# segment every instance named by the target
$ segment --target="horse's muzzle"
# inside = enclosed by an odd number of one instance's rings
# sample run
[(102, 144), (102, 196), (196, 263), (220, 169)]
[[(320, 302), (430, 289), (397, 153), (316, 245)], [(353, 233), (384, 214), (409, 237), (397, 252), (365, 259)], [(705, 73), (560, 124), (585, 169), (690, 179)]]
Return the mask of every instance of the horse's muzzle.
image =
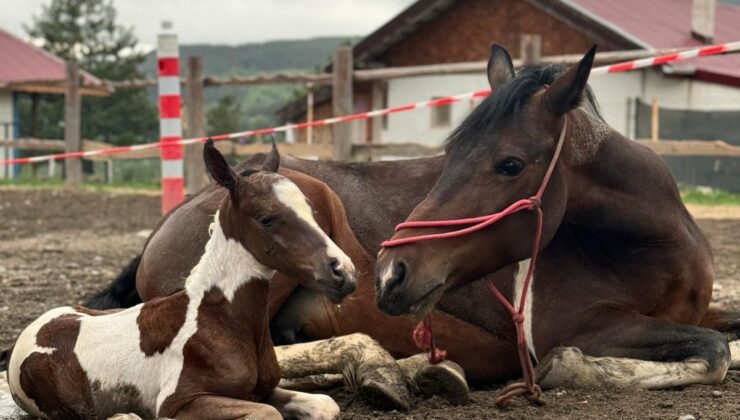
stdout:
[(341, 266), (336, 259), (331, 258), (327, 266), (323, 269), (321, 274), (318, 278), (317, 284), (320, 292), (327, 296), (332, 303), (339, 303), (344, 298), (355, 291), (356, 287), (356, 280), (354, 274), (354, 270), (349, 270)]

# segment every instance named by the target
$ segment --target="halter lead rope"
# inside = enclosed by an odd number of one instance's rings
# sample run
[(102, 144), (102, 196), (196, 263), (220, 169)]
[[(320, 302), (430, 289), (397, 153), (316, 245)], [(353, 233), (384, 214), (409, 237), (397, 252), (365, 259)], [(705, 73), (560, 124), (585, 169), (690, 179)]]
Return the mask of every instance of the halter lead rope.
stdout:
[[(422, 235), (388, 240), (381, 243), (382, 247), (388, 248), (422, 241), (463, 236), (487, 227), (509, 215), (525, 210), (536, 211), (536, 227), (532, 245), (531, 260), (524, 282), (517, 309), (502, 295), (490, 278), (486, 277), (486, 285), (490, 292), (498, 299), (511, 315), (515, 325), (519, 358), (523, 374), (524, 381), (511, 384), (503, 389), (495, 401), (498, 406), (508, 405), (510, 399), (517, 395), (523, 395), (535, 403), (543, 404), (542, 391), (535, 381), (535, 374), (524, 332), (524, 309), (528, 291), (535, 268), (542, 235), (543, 219), (543, 212), (541, 208), (541, 200), (559, 159), (567, 130), (567, 117), (565, 117), (557, 144), (549, 165), (538, 190), (534, 196), (516, 201), (501, 211), (487, 215), (469, 218), (445, 220), (404, 222), (397, 225), (394, 231), (411, 228), (457, 226), (464, 225), (473, 225), (468, 227), (442, 233)], [(437, 363), (445, 359), (446, 352), (435, 347), (432, 329), (431, 314), (429, 314), (416, 327), (413, 334), (414, 341), (422, 350), (428, 353), (430, 363)]]

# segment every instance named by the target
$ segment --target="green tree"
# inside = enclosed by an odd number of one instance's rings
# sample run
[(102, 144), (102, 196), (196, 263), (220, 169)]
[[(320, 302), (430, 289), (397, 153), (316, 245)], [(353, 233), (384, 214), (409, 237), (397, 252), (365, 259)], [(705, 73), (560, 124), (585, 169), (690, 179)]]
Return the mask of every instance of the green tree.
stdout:
[(206, 115), (208, 134), (212, 135), (235, 132), (240, 130), (240, 124), (241, 106), (232, 95), (225, 95), (220, 98), (215, 105), (209, 108)]
[[(131, 28), (126, 28), (116, 22), (116, 11), (112, 0), (53, 0), (43, 6), (40, 15), (33, 17), (31, 25), (25, 27), (27, 33), (45, 49), (67, 60), (77, 60), (83, 69), (102, 79), (119, 80), (143, 78), (138, 66), (145, 60), (145, 55), (137, 48), (138, 42)], [(106, 97), (84, 97), (82, 104), (82, 136), (121, 145), (155, 140), (157, 135), (157, 118), (155, 105), (150, 102), (144, 89), (120, 89)], [(40, 123), (61, 119), (61, 110), (56, 107), (40, 106)], [(40, 134), (50, 130), (40, 126)], [(62, 104), (59, 100), (51, 102)]]

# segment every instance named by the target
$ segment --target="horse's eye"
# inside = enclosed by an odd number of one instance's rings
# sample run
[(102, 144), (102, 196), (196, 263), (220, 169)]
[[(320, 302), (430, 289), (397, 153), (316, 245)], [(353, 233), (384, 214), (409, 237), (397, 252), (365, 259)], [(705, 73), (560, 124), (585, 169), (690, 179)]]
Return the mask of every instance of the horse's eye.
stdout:
[(508, 157), (503, 160), (497, 164), (496, 169), (497, 173), (507, 176), (515, 176), (521, 173), (525, 166), (524, 162), (517, 158), (512, 157)]
[(258, 220), (259, 223), (264, 227), (268, 227), (274, 224), (275, 218), (271, 216), (261, 216)]

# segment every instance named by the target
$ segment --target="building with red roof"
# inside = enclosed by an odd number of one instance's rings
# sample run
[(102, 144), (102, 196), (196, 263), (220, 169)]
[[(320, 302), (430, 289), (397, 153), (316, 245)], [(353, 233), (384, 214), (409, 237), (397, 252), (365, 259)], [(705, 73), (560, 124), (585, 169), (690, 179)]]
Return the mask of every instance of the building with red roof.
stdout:
[[(600, 52), (636, 49), (689, 48), (706, 44), (740, 40), (740, 6), (737, 1), (719, 0), (419, 0), (353, 46), (354, 65), (357, 69), (420, 65), (487, 60), (490, 43), (495, 42), (507, 48), (514, 58), (519, 57), (522, 34), (541, 35), (543, 56), (584, 53), (591, 45), (598, 44)], [(607, 122), (622, 133), (632, 138), (645, 136), (644, 111), (654, 97), (662, 108), (683, 111), (738, 111), (740, 106), (740, 53), (698, 58), (620, 74), (592, 77), (590, 81)], [(436, 146), (469, 114), (471, 103), (456, 103), (442, 107), (395, 114), (382, 118), (356, 122), (358, 135), (354, 141), (388, 143), (413, 142)], [(381, 82), (354, 82), (355, 111), (382, 108), (475, 90), (487, 87), (486, 76), (482, 74), (452, 74), (396, 78)], [(693, 131), (689, 129), (674, 130), (679, 134), (700, 139), (720, 139), (740, 144), (740, 130), (730, 130), (720, 124)], [(331, 88), (322, 88), (315, 92), (315, 119), (331, 115)], [(299, 99), (282, 110), (283, 119), (295, 122), (305, 120), (306, 100)], [(315, 130), (315, 135), (330, 137), (330, 131)]]
[[(64, 94), (65, 66), (65, 61), (58, 57), (44, 50), (24, 41), (0, 28), (0, 140), (17, 138), (19, 130), (18, 111), (18, 101), (19, 95), (44, 93), (51, 94)], [(109, 90), (103, 82), (87, 72), (81, 70), (82, 84), (80, 92), (84, 95), (109, 95)], [(0, 161), (7, 155), (14, 155), (12, 148), (0, 147)], [(4, 169), (0, 174), (0, 178), (13, 174)]]

